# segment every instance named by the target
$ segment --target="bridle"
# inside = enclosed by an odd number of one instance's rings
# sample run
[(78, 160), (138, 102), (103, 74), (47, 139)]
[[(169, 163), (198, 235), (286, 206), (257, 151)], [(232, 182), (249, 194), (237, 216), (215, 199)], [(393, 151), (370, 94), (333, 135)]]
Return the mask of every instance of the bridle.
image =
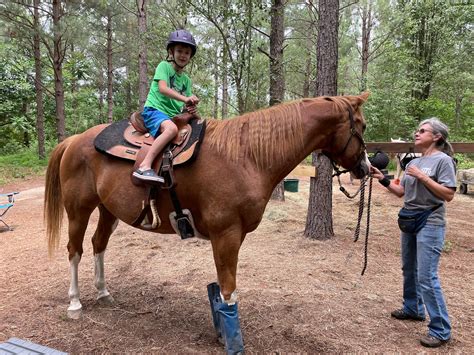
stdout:
[(361, 134), (356, 130), (352, 107), (349, 104), (347, 108), (349, 113), (350, 129), (350, 135), (343, 149), (336, 155), (342, 155), (347, 149), (353, 137), (356, 137), (359, 141), (360, 145), (359, 152), (359, 158), (351, 169), (339, 170), (339, 168), (329, 152), (325, 151), (322, 151), (323, 154), (327, 156), (330, 160), (335, 172), (332, 177), (337, 176), (350, 171), (359, 164), (363, 157), (363, 153), (366, 149), (366, 145), (364, 140)]

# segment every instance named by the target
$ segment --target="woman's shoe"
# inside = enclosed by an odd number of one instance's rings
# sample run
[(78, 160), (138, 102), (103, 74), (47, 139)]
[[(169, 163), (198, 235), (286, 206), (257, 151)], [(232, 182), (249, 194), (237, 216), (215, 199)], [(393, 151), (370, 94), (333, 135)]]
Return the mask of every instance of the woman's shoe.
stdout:
[(447, 343), (451, 339), (444, 340), (434, 337), (430, 335), (426, 335), (420, 339), (420, 344), (423, 346), (431, 348), (436, 348), (441, 346)]
[(391, 312), (391, 316), (397, 319), (402, 320), (407, 320), (424, 321), (426, 317), (422, 316), (414, 315), (406, 313), (402, 307), (402, 309), (398, 309), (394, 311)]

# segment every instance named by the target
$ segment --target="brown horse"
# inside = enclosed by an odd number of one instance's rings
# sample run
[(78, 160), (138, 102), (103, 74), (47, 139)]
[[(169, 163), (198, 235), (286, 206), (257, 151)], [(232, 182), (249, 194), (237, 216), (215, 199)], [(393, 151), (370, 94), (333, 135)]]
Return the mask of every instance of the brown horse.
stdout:
[[(197, 159), (190, 165), (175, 170), (176, 189), (182, 206), (190, 210), (199, 234), (211, 242), (218, 279), (217, 300), (227, 306), (235, 306), (236, 275), (239, 250), (246, 234), (256, 229), (274, 188), (291, 170), (314, 150), (321, 149), (336, 163), (352, 171), (357, 179), (368, 174), (369, 166), (362, 137), (365, 123), (360, 107), (369, 95), (365, 93), (357, 96), (324, 97), (294, 101), (224, 121), (208, 120), (206, 133)], [(69, 315), (74, 319), (80, 314), (82, 306), (79, 300), (78, 267), (83, 251), (82, 245), (91, 212), (98, 207), (100, 213), (98, 225), (92, 239), (95, 262), (95, 285), (98, 290), (98, 299), (113, 302), (112, 298), (107, 290), (104, 275), (104, 255), (110, 236), (120, 220), (131, 225), (142, 209), (142, 197), (144, 188), (133, 185), (130, 178), (132, 167), (130, 163), (99, 153), (94, 147), (94, 139), (107, 125), (100, 125), (67, 139), (56, 147), (52, 154), (47, 170), (45, 197), (45, 216), (50, 253), (58, 246), (63, 210), (67, 212), (69, 239), (68, 246), (71, 274)], [(219, 319), (218, 314), (226, 311), (212, 308), (216, 329), (225, 340), (228, 353), (238, 352), (243, 345), (232, 346), (233, 337), (223, 325), (229, 319)], [(167, 216), (174, 210), (165, 190), (161, 190), (158, 206), (159, 216)], [(152, 231), (159, 233), (174, 233), (170, 221), (163, 218), (162, 225)]]

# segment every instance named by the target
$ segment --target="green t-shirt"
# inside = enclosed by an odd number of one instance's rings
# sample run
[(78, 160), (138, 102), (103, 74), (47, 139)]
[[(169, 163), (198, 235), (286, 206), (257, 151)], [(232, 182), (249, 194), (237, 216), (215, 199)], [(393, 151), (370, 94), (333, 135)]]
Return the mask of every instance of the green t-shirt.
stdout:
[(167, 97), (159, 92), (158, 81), (162, 80), (166, 81), (168, 87), (187, 97), (192, 96), (191, 83), (191, 79), (184, 73), (177, 74), (170, 62), (162, 61), (156, 68), (154, 77), (146, 100), (145, 107), (152, 107), (164, 113), (170, 117), (172, 117), (180, 113), (184, 103), (180, 101)]

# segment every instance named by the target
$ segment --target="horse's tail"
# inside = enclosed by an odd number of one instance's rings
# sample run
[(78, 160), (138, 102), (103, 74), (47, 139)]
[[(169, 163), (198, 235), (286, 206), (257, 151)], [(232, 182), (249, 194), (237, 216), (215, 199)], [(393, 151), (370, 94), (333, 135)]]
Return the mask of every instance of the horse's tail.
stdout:
[(51, 154), (46, 173), (44, 204), (44, 221), (46, 224), (46, 233), (48, 241), (48, 250), (50, 257), (59, 246), (60, 234), (64, 209), (61, 190), (60, 177), (60, 166), (62, 157), (65, 151), (71, 142), (73, 137), (69, 137), (56, 147)]

